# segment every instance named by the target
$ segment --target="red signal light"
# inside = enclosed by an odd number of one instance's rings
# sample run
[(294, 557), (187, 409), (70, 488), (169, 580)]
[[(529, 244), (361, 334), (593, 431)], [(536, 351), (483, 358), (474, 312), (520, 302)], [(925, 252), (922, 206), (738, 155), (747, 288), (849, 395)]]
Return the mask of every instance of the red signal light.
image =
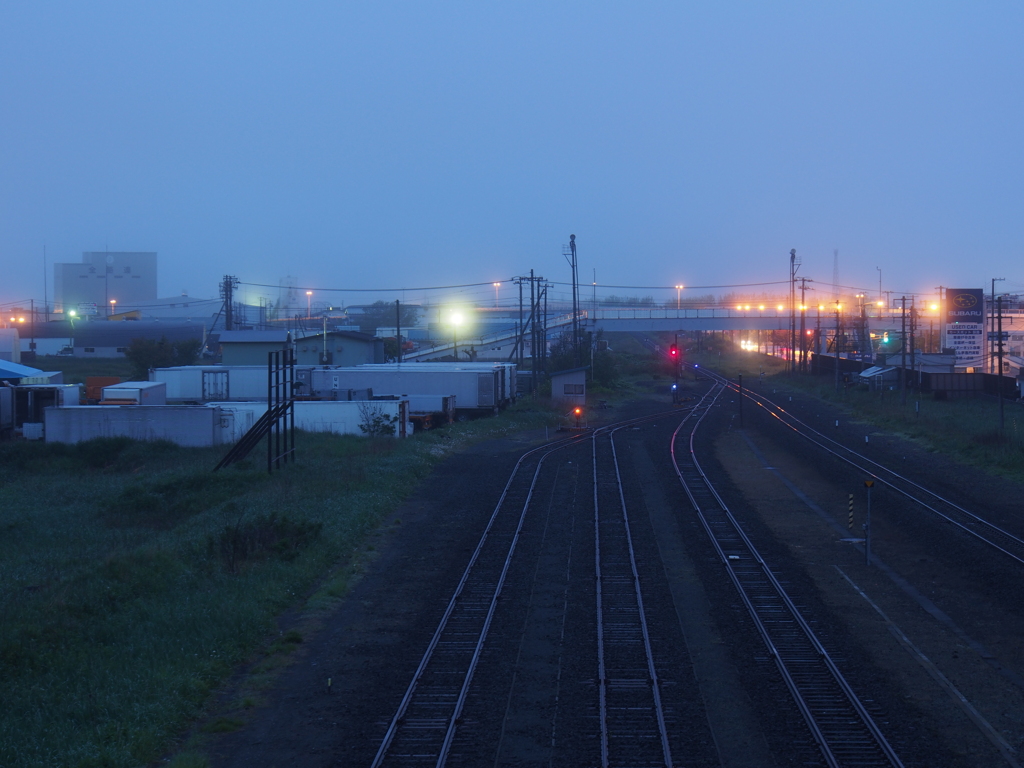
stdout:
[(669, 352), (670, 357), (674, 359), (678, 357), (679, 353), (678, 346), (674, 344), (670, 345)]

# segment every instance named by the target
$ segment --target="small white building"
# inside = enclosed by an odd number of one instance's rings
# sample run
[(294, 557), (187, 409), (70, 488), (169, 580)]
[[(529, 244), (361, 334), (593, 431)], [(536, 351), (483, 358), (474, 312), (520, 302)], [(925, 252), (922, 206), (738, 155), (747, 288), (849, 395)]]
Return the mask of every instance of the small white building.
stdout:
[(590, 366), (581, 367), (555, 372), (550, 375), (552, 391), (552, 400), (554, 404), (570, 408), (578, 406), (582, 407), (586, 405), (586, 376)]

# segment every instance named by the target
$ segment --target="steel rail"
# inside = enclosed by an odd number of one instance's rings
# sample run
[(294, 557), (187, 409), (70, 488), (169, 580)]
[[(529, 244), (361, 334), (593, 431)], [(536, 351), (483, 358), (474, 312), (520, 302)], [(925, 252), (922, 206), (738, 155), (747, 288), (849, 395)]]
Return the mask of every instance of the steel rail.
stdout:
[[(513, 469), (494, 508), (477, 545), (434, 632), (391, 721), (370, 767), (379, 768), (384, 762), (417, 692), (419, 685), (458, 606), (459, 599), (470, 580), (481, 553), (488, 542), (500, 513), (520, 472), (528, 458), (538, 453), (542, 454), (538, 461), (497, 583), (492, 592), (482, 627), (478, 633), (473, 652), (466, 669), (451, 714), (445, 718), (445, 734), (437, 755), (436, 766), (440, 768), (446, 763), (457, 726), (491, 621), (519, 536), (543, 462), (555, 452), (582, 442), (583, 432), (570, 437), (529, 450), (520, 457)], [(674, 410), (628, 420), (598, 428), (594, 434), (651, 420), (679, 412)]]
[[(756, 395), (745, 389), (742, 394), (777, 419), (782, 424), (813, 444), (910, 500), (968, 534), (1012, 559), (1020, 565), (1024, 565), (1024, 539), (998, 526), (931, 490), (831, 438), (797, 418), (784, 408), (766, 397)], [(941, 510), (896, 483), (903, 483), (952, 510), (953, 514)], [(703, 368), (698, 370), (710, 378), (736, 391), (739, 387), (715, 372)], [(987, 534), (1003, 539), (1002, 543), (992, 540)], [(959, 515), (967, 520), (958, 519), (953, 515)]]
[[(629, 567), (629, 576), (614, 573), (616, 562), (602, 556), (601, 513), (600, 490), (602, 481), (598, 469), (598, 433), (594, 434), (592, 440), (592, 468), (593, 474), (595, 591), (598, 669), (598, 705), (601, 730), (601, 768), (608, 768), (612, 761), (609, 736), (611, 729), (609, 722), (609, 674), (606, 654), (605, 591), (605, 578), (612, 582), (630, 581), (632, 585), (632, 598), (644, 650), (643, 663), (645, 667), (657, 726), (663, 764), (668, 768), (672, 768), (673, 761), (658, 676), (650, 637), (629, 517), (615, 442), (615, 433), (630, 425), (622, 424), (607, 431)], [(625, 606), (620, 604), (613, 607), (612, 612), (617, 616), (616, 633), (621, 635), (624, 627), (633, 611), (633, 605)], [(636, 702), (628, 702), (631, 706), (616, 708), (629, 710), (632, 715), (637, 710)], [(640, 757), (636, 754), (637, 742), (628, 758), (635, 763)], [(635, 735), (631, 726), (627, 728), (631, 735)], [(630, 639), (624, 644), (633, 645), (634, 641)]]
[[(707, 406), (699, 407), (689, 437), (690, 478), (685, 476), (676, 455), (676, 442), (684, 420), (674, 432), (670, 444), (671, 458), (679, 479), (734, 586), (737, 590), (824, 758), (831, 768), (840, 768), (844, 763), (837, 751), (842, 751), (859, 766), (903, 766), (899, 758), (817, 637), (712, 484), (697, 459), (694, 444), (696, 432), (713, 404), (725, 389), (723, 382), (716, 381), (715, 398)], [(712, 504), (717, 506), (722, 517), (713, 523), (707, 518)], [(711, 501), (702, 508), (697, 494), (707, 495)], [(778, 619), (783, 607), (792, 621)], [(745, 556), (754, 563), (752, 568), (742, 562)], [(839, 710), (844, 704), (849, 707), (845, 714)], [(725, 551), (726, 544), (734, 551), (731, 555)], [(829, 689), (833, 683), (839, 691)], [(794, 623), (799, 632), (792, 629)]]

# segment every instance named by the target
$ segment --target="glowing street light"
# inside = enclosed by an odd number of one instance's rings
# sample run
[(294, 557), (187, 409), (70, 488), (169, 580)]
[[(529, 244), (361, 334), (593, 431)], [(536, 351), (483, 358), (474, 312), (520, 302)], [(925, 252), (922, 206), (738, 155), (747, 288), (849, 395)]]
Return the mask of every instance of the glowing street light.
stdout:
[(684, 287), (681, 283), (675, 286), (677, 293), (677, 312), (680, 308), (681, 304), (681, 291)]
[(313, 292), (310, 290), (306, 290), (307, 302), (307, 319), (310, 319), (311, 315), (311, 297)]
[(109, 300), (110, 308), (110, 315), (112, 316), (114, 313), (115, 306), (117, 302), (116, 299), (111, 299)]
[(455, 360), (458, 361), (457, 332), (458, 326), (462, 324), (464, 319), (462, 313), (455, 311), (450, 314), (450, 320), (453, 330), (453, 348)]
[(495, 290), (495, 308), (498, 308), (499, 302), (499, 290), (501, 283), (499, 282), (495, 282), (492, 284)]

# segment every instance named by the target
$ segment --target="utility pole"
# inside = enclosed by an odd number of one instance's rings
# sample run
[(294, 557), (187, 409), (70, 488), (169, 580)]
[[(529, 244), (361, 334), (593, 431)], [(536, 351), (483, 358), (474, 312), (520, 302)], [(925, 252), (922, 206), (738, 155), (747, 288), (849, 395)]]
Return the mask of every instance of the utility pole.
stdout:
[(238, 278), (230, 275), (224, 275), (221, 285), (221, 295), (224, 301), (225, 325), (225, 330), (229, 331), (233, 330), (234, 321), (233, 306), (233, 292), (239, 282)]
[(907, 401), (906, 380), (905, 374), (907, 345), (906, 344), (906, 298), (904, 295), (901, 300), (902, 304), (901, 329), (901, 362), (900, 375), (901, 403), (905, 406)]
[(866, 311), (866, 306), (867, 296), (862, 296), (860, 307), (860, 329), (859, 327), (861, 354), (861, 370), (865, 370), (867, 366), (867, 361), (869, 356), (873, 357), (873, 352), (869, 330)]
[(518, 368), (522, 369), (525, 363), (524, 338), (525, 333), (523, 299), (523, 291), (522, 278), (514, 278), (518, 284), (519, 288), (519, 320), (517, 338), (517, 347), (519, 352), (518, 359)]
[(916, 361), (916, 330), (917, 326), (916, 297), (912, 297), (911, 301), (910, 324), (910, 335), (909, 337), (912, 380), (916, 389), (920, 390), (920, 383), (917, 378)]
[(580, 351), (579, 314), (578, 273), (577, 255), (575, 235), (571, 233), (569, 245), (563, 247), (563, 255), (567, 260), (571, 268), (572, 282), (572, 330), (574, 366), (578, 367), (581, 363)]
[(938, 304), (939, 308), (938, 332), (936, 340), (937, 346), (936, 352), (943, 353), (944, 328), (945, 294), (945, 286), (938, 286), (936, 289), (938, 293), (939, 300)]
[(803, 374), (807, 372), (807, 359), (808, 355), (806, 333), (806, 284), (809, 278), (800, 278), (801, 282), (800, 326), (800, 370)]
[[(990, 336), (988, 356), (989, 362), (989, 373), (995, 373), (994, 366), (994, 349), (995, 351), (994, 341)], [(998, 281), (1004, 281), (1006, 278), (992, 278), (991, 285), (991, 298), (990, 307), (994, 308), (995, 302), (994, 284)], [(991, 327), (987, 330), (994, 332), (996, 324), (995, 317), (990, 311), (987, 325)]]
[(796, 273), (800, 265), (797, 259), (796, 250), (791, 248), (790, 255), (790, 353), (790, 373), (796, 373), (796, 316), (795, 291)]
[(999, 429), (1001, 435), (1004, 429), (1004, 409), (1003, 386), (1003, 353), (1004, 349), (1003, 345), (1002, 324), (1002, 304), (1003, 298), (1001, 295), (997, 301), (997, 319), (998, 323), (997, 336), (998, 364), (998, 377), (997, 381), (998, 389), (999, 413)]
[[(397, 351), (397, 362), (402, 363), (402, 351), (401, 328), (401, 317), (400, 300), (396, 299), (395, 301), (396, 309), (396, 329)], [(324, 338), (326, 343), (326, 330)], [(326, 364), (326, 353), (324, 363)]]
[(542, 370), (545, 376), (547, 376), (547, 348), (548, 330), (547, 326), (548, 312), (548, 290), (549, 286), (546, 282), (542, 287), (543, 301), (543, 310), (541, 314), (541, 348)]
[(46, 246), (44, 242), (43, 255), (44, 279), (44, 304), (45, 322), (49, 323), (49, 318), (48, 295), (46, 255)]
[(835, 302), (836, 310), (836, 328), (833, 349), (835, 357), (835, 391), (839, 393), (840, 371), (840, 346), (839, 342), (841, 330), (841, 306), (840, 302), (837, 298)]

